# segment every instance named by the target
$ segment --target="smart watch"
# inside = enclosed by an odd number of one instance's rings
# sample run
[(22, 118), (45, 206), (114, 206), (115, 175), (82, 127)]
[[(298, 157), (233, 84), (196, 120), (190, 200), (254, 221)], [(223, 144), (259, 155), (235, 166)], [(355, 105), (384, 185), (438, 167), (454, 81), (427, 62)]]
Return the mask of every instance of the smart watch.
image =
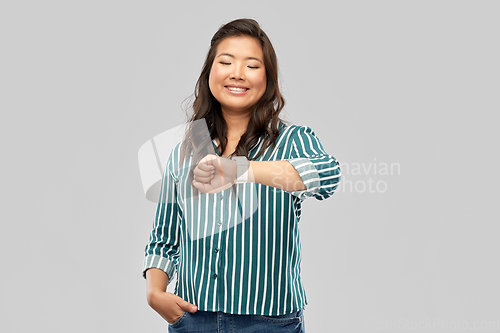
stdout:
[(236, 184), (243, 183), (247, 183), (248, 181), (248, 174), (249, 164), (250, 164), (248, 160), (245, 156), (234, 156), (231, 158), (237, 162), (237, 177), (235, 182)]

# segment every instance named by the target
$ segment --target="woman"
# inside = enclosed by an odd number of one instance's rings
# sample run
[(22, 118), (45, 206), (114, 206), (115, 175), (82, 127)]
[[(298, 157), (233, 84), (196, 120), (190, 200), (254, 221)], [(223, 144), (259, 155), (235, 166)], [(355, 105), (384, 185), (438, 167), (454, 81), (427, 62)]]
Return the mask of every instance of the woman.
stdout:
[[(308, 301), (300, 277), (301, 250), (298, 224), (301, 213), (301, 203), (307, 196), (322, 200), (332, 195), (340, 179), (340, 169), (337, 160), (325, 152), (318, 138), (309, 127), (285, 124), (278, 116), (284, 105), (278, 84), (277, 59), (270, 40), (253, 19), (239, 19), (222, 26), (214, 36), (201, 74), (196, 85), (192, 115), (184, 141), (173, 149), (167, 164), (155, 220), (144, 262), (144, 276), (147, 281), (148, 304), (168, 322), (170, 332), (217, 332), (221, 331), (250, 332), (305, 332), (303, 310)], [(174, 273), (179, 274), (174, 293), (165, 292)], [(201, 121), (206, 125), (209, 133), (205, 135), (193, 126)]]

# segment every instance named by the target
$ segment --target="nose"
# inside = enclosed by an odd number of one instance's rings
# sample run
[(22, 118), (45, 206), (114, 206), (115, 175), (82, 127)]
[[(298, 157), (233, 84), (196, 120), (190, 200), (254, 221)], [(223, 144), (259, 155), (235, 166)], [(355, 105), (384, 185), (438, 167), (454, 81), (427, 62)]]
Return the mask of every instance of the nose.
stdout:
[(243, 66), (236, 65), (234, 67), (233, 65), (233, 70), (231, 74), (231, 79), (238, 80), (245, 80), (244, 71), (242, 67)]

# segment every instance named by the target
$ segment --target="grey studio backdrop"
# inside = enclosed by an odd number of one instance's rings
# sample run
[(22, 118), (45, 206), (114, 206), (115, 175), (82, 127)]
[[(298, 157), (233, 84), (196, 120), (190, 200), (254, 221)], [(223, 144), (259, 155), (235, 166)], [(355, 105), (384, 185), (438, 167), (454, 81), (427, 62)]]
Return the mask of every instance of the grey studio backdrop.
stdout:
[(2, 168), (0, 332), (167, 332), (167, 323), (146, 304), (145, 281), (141, 274), (144, 251), (157, 205), (145, 199), (136, 158), (141, 145), (156, 135), (181, 124), (186, 119), (180, 104), (192, 94), (212, 35), (221, 24), (242, 16), (258, 19), (277, 49), (286, 108), (282, 116), (293, 123), (312, 127), (327, 151), (342, 163), (342, 185), (334, 196), (322, 202), (309, 197), (304, 203), (300, 226), (303, 252), (302, 272), (309, 303), (304, 314), (307, 332), (396, 332), (500, 331), (500, 297), (498, 185), (498, 114), (500, 4), (496, 1), (266, 1), (234, 2), (106, 1), (2, 2), (0, 13), (1, 54)]

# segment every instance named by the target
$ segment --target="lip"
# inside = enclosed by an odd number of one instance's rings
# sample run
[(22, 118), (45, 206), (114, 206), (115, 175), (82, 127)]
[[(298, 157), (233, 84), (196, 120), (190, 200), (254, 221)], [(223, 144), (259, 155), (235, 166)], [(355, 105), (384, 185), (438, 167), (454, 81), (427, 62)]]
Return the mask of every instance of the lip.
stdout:
[[(249, 88), (241, 85), (237, 85), (231, 84), (232, 85), (228, 85), (224, 86), (225, 90), (229, 93), (235, 95), (242, 95), (246, 94), (249, 90)], [(228, 87), (241, 88), (247, 89), (244, 91), (232, 91), (228, 89)]]

